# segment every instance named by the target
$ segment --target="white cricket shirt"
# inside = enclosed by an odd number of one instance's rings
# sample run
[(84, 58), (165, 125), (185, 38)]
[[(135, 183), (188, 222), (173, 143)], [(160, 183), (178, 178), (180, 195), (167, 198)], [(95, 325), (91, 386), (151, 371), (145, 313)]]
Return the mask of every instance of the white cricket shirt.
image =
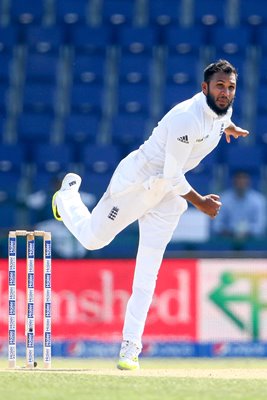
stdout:
[(146, 181), (150, 182), (154, 179), (162, 178), (168, 180), (173, 189), (180, 195), (185, 195), (191, 190), (191, 186), (187, 181), (184, 174), (198, 165), (202, 159), (212, 151), (217, 146), (224, 131), (231, 123), (232, 108), (229, 109), (226, 115), (222, 116), (218, 116), (207, 104), (205, 95), (201, 92), (191, 98), (178, 104), (165, 115), (154, 129), (151, 135), (138, 150), (129, 155), (127, 166), (131, 181)]

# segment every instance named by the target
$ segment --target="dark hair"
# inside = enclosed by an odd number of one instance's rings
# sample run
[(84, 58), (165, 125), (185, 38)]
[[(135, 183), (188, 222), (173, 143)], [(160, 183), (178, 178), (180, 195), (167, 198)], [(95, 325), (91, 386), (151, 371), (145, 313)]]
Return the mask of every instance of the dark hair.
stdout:
[(204, 81), (208, 83), (211, 79), (214, 74), (218, 72), (223, 72), (227, 74), (235, 73), (236, 77), (237, 80), (238, 74), (236, 68), (229, 62), (226, 60), (221, 59), (211, 64), (206, 67), (204, 71)]

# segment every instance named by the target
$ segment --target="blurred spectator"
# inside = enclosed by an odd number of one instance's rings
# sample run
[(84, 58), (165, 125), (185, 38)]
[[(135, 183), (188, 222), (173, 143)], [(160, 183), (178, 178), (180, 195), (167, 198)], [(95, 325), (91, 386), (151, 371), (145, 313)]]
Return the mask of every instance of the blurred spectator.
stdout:
[(266, 235), (266, 214), (267, 210), (266, 205), (266, 201), (264, 195), (257, 191), (251, 188), (251, 178), (248, 172), (242, 171), (237, 171), (233, 177), (233, 187), (221, 194), (221, 198), (222, 206), (220, 212), (214, 222), (213, 228), (215, 233), (220, 236), (229, 237), (236, 240), (242, 241), (248, 238), (257, 238)]

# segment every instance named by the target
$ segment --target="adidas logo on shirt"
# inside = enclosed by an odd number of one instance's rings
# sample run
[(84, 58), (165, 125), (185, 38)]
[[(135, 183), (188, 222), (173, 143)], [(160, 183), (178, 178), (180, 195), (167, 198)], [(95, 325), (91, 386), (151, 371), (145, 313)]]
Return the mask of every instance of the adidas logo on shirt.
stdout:
[(177, 139), (177, 140), (183, 143), (189, 144), (188, 135), (184, 135), (186, 136), (182, 136), (178, 138)]

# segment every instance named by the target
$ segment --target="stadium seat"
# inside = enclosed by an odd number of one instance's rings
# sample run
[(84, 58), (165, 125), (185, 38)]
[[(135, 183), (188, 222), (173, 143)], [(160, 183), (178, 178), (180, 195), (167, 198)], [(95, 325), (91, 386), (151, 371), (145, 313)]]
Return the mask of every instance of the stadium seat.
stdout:
[(211, 192), (214, 186), (213, 178), (211, 173), (200, 173), (202, 172), (196, 173), (192, 171), (188, 171), (190, 172), (186, 173), (186, 178), (191, 186), (198, 192), (203, 195), (204, 195)]
[(259, 33), (257, 37), (257, 43), (256, 43), (259, 47), (262, 55), (266, 60), (267, 54), (267, 26), (263, 25), (263, 27), (262, 25), (258, 31)]
[(128, 82), (133, 84), (138, 83), (148, 83), (153, 75), (153, 57), (145, 53), (136, 54), (122, 53), (118, 63), (118, 75), (120, 82)]
[[(255, 134), (255, 138), (258, 144), (263, 144), (261, 143), (267, 144), (267, 115), (266, 113), (260, 114), (262, 113), (259, 113), (256, 118), (255, 131), (252, 133)], [(267, 165), (267, 155), (266, 158), (266, 162), (265, 162)]]
[(7, 110), (8, 106), (9, 98), (9, 93), (10, 93), (9, 89), (10, 89), (7, 83), (5, 82), (1, 82), (0, 80), (0, 109), (1, 113), (5, 114)]
[(73, 157), (73, 148), (66, 144), (53, 145), (51, 144), (44, 143), (35, 145), (35, 151), (33, 152), (33, 156), (32, 161), (34, 164), (38, 173), (57, 174), (61, 172), (61, 171), (65, 171), (69, 169), (74, 160)]
[[(260, 59), (258, 65), (256, 69), (256, 72), (259, 86), (260, 85), (267, 85), (267, 54), (264, 54)], [(267, 30), (266, 32), (266, 40), (267, 38)], [(267, 50), (267, 47), (266, 48)]]
[(23, 99), (23, 110), (26, 112), (37, 112), (35, 113), (42, 112), (40, 113), (47, 112), (54, 112), (57, 92), (55, 85), (51, 83), (31, 82), (27, 82), (24, 88)]
[(159, 0), (155, 1), (153, 0), (149, 0), (149, 21), (151, 24), (155, 24), (159, 26), (164, 26), (170, 24), (179, 24), (180, 14), (181, 16), (182, 0), (177, 1), (169, 0)]
[(265, 5), (263, 1), (247, 0), (245, 1), (237, 3), (239, 4), (239, 11), (238, 9), (240, 24), (242, 25), (246, 24), (251, 26), (255, 26), (266, 25), (267, 23), (267, 10)]
[(163, 94), (162, 101), (163, 109), (166, 113), (168, 111), (177, 104), (188, 99), (200, 91), (200, 89), (196, 84), (191, 82), (187, 83), (182, 83), (182, 82), (177, 84), (173, 83), (168, 83), (166, 84), (164, 89), (163, 90)]
[(56, 0), (55, 3), (55, 10), (56, 18), (59, 23), (72, 24), (80, 23), (84, 23), (86, 19), (86, 17), (88, 10), (88, 6), (89, 2), (84, 0)]
[(264, 158), (263, 149), (258, 145), (240, 145), (236, 146), (229, 146), (226, 154), (225, 155), (225, 162), (231, 172), (233, 172), (238, 169), (247, 170), (251, 172), (259, 172), (260, 167), (263, 163)]
[(99, 128), (100, 120), (98, 116), (93, 114), (86, 115), (80, 114), (71, 114), (65, 119), (64, 130), (64, 138), (65, 142), (73, 146), (83, 146), (88, 143), (96, 143), (99, 132)]
[(118, 89), (118, 106), (119, 112), (139, 113), (141, 112), (145, 114), (150, 114), (150, 86), (146, 83), (136, 83), (120, 82)]
[(267, 112), (267, 104), (265, 100), (267, 95), (267, 84), (262, 84), (261, 83), (256, 91), (256, 104), (257, 112), (261, 114), (262, 114)]
[(71, 94), (71, 111), (78, 113), (90, 113), (95, 112), (99, 114), (103, 111), (104, 101), (104, 86), (100, 83), (74, 83), (72, 87)]
[[(17, 208), (15, 202), (11, 202), (10, 200), (6, 201), (0, 202), (0, 213), (1, 227), (2, 229), (11, 230), (15, 228), (16, 228), (17, 224), (17, 216), (16, 218), (17, 212)], [(0, 186), (0, 188), (0, 199), (1, 197), (1, 193), (2, 191)]]
[(5, 135), (4, 133), (5, 133), (6, 120), (6, 116), (4, 115), (0, 115), (0, 143), (2, 143)]
[(102, 26), (90, 27), (84, 24), (82, 25), (73, 26), (69, 33), (70, 39), (69, 37), (70, 44), (74, 46), (76, 53), (84, 53), (88, 54), (97, 53), (105, 54), (107, 48), (111, 43), (111, 38), (110, 29), (106, 26)]
[(13, 56), (9, 53), (5, 52), (7, 53), (0, 53), (0, 82), (10, 82), (10, 78), (12, 75), (12, 70)]
[[(40, 54), (37, 53), (33, 54), (30, 53), (26, 59), (25, 74), (25, 79), (28, 81), (38, 81), (42, 84), (46, 82), (55, 84), (57, 80), (59, 69), (59, 59), (57, 55), (53, 54), (48, 54), (44, 53)], [(41, 90), (41, 88), (36, 88), (37, 91)]]
[(188, 54), (193, 54), (199, 56), (200, 50), (203, 45), (203, 31), (202, 27), (198, 26), (190, 27), (183, 27), (175, 25), (169, 25), (164, 29), (163, 44), (167, 46), (169, 53)]
[(16, 201), (20, 192), (19, 186), (21, 182), (23, 169), (22, 171), (25, 160), (24, 148), (19, 145), (5, 145), (1, 144), (0, 147), (0, 212), (1, 228), (12, 228), (16, 222)]
[(31, 113), (24, 113), (19, 116), (18, 120), (17, 129), (17, 138), (19, 143), (26, 143), (28, 148), (29, 152), (34, 152), (35, 146), (38, 143), (50, 143), (53, 132), (53, 123), (54, 119), (52, 114), (47, 114), (37, 113), (39, 114)]
[(12, 22), (23, 24), (40, 24), (42, 20), (44, 13), (44, 0), (37, 1), (35, 0), (29, 0), (25, 1), (17, 0), (12, 0), (10, 3), (10, 17)]
[(54, 26), (38, 26), (34, 25), (28, 27), (25, 33), (25, 43), (29, 52), (32, 53), (58, 53), (60, 48), (64, 42), (64, 35), (63, 31), (61, 27), (56, 25)]
[(226, 5), (227, 5), (225, 0), (218, 0), (214, 1), (206, 0), (194, 0), (193, 12), (194, 18), (194, 23), (209, 26), (220, 24), (224, 24), (225, 22)]
[(119, 144), (121, 147), (122, 155), (126, 155), (133, 147), (138, 148), (138, 146), (142, 144), (148, 133), (147, 130), (147, 119), (144, 114), (121, 113), (114, 117), (112, 121), (111, 130), (111, 134), (113, 143)]
[(136, 0), (127, 0), (129, 1), (121, 0), (104, 0), (102, 3), (101, 15), (102, 17), (102, 23), (105, 24), (119, 25), (124, 24), (131, 24), (134, 20), (136, 9), (135, 11)]
[(10, 25), (4, 26), (0, 26), (0, 54), (3, 53), (12, 53), (14, 48), (18, 42), (18, 33), (16, 27), (12, 24)]
[(100, 199), (106, 190), (110, 181), (112, 174), (111, 172), (103, 173), (99, 173), (86, 171), (83, 175), (83, 177), (81, 185), (81, 191), (83, 191), (87, 193), (91, 193), (95, 195), (98, 201)]
[(165, 68), (165, 74), (167, 82), (172, 83), (179, 85), (190, 84), (196, 84), (199, 79), (199, 59), (196, 55), (192, 54), (182, 54), (170, 53), (166, 59)]
[(81, 54), (76, 54), (73, 59), (72, 64), (72, 69), (71, 71), (73, 79), (77, 82), (89, 83), (98, 82), (103, 82), (106, 76), (106, 59), (104, 55), (100, 54), (93, 54), (89, 55)]
[(88, 144), (81, 149), (81, 155), (80, 160), (86, 172), (93, 172), (101, 174), (106, 173), (113, 173), (120, 160), (120, 153), (118, 147), (115, 145), (108, 145)]
[(122, 26), (118, 31), (118, 35), (117, 44), (120, 48), (123, 53), (132, 53), (136, 54), (145, 53), (151, 54), (154, 48), (157, 44), (157, 34), (155, 28), (151, 26), (145, 26), (140, 27), (134, 26)]
[(25, 162), (25, 156), (24, 147), (20, 145), (14, 145), (0, 144), (0, 172), (3, 173), (12, 173), (20, 175), (22, 171), (22, 167), (24, 162)]
[(226, 58), (230, 55), (238, 55), (243, 58), (246, 56), (246, 52), (252, 40), (250, 29), (246, 27), (242, 26), (235, 27), (217, 26), (213, 29), (213, 33), (210, 38), (210, 44), (215, 47), (217, 52), (221, 53), (222, 58)]

